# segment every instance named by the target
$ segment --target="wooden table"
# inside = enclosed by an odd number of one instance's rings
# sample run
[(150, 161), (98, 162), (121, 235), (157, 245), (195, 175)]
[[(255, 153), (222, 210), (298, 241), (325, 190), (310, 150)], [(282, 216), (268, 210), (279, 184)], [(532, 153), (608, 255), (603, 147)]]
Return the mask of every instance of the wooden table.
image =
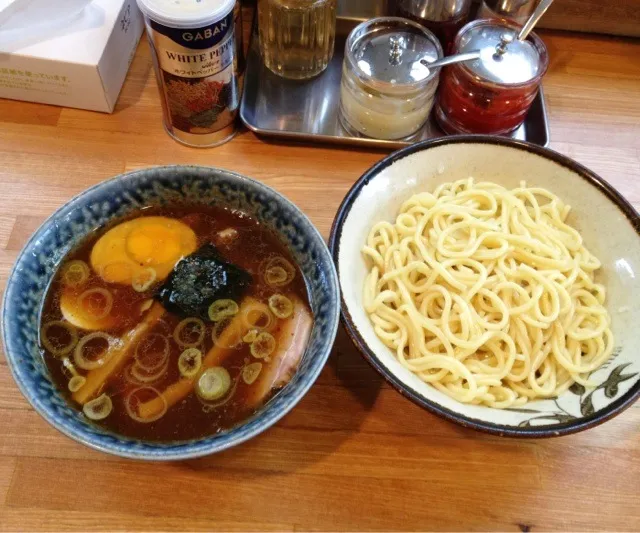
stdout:
[[(334, 350), (319, 380), (298, 406), (275, 427), (240, 447), (204, 459), (171, 464), (148, 464), (117, 459), (91, 450), (59, 434), (34, 412), (15, 387), (4, 359), (0, 357), (0, 530), (325, 530), (398, 529), (441, 530), (640, 529), (640, 404), (594, 430), (553, 440), (519, 441), (488, 436), (454, 426), (418, 408), (389, 387), (363, 360), (341, 331)], [(268, 143), (245, 131), (231, 142), (213, 150), (190, 149), (171, 140), (161, 128), (161, 112), (146, 39), (140, 45), (114, 115), (0, 100), (0, 280), (3, 288), (11, 266), (26, 239), (47, 216), (81, 190), (124, 171), (155, 165), (186, 163), (225, 167), (263, 181), (293, 200), (327, 236), (336, 209), (349, 187), (383, 153), (353, 149)], [(579, 160), (615, 185), (630, 200), (640, 206), (640, 42), (543, 32), (553, 62), (544, 84), (550, 109), (552, 148)]]

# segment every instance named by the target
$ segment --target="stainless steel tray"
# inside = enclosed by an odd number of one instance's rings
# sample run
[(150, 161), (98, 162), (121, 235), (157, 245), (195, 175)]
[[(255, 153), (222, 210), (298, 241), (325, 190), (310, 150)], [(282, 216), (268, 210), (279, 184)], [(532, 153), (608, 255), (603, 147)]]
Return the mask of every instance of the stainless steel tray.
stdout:
[[(337, 21), (335, 54), (327, 69), (319, 76), (311, 80), (303, 81), (286, 80), (272, 73), (263, 65), (258, 46), (257, 28), (255, 24), (247, 58), (243, 96), (240, 109), (240, 116), (245, 126), (259, 135), (307, 142), (320, 142), (392, 149), (400, 148), (421, 140), (439, 137), (444, 135), (431, 116), (421, 133), (410, 141), (390, 141), (352, 135), (343, 129), (338, 119), (341, 75), (345, 41), (347, 35), (361, 19), (339, 17)], [(533, 104), (523, 125), (509, 136), (544, 146), (549, 145), (549, 131), (545, 100), (541, 89)]]

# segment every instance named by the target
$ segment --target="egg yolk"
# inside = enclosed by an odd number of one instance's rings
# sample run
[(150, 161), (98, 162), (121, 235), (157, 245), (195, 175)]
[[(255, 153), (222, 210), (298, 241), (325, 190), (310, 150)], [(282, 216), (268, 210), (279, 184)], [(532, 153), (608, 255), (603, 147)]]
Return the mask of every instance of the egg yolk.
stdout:
[(107, 283), (131, 284), (136, 277), (144, 273), (145, 269), (153, 268), (158, 280), (165, 279), (179, 260), (195, 251), (197, 244), (196, 235), (190, 227), (180, 221), (166, 217), (154, 216), (138, 218), (117, 225), (102, 236), (93, 247), (90, 260), (93, 268)]

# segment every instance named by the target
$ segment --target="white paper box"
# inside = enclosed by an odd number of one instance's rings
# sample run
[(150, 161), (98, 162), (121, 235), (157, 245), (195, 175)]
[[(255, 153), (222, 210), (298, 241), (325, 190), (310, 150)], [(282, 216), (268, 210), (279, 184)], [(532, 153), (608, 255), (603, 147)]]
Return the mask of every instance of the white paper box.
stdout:
[(0, 0), (0, 97), (106, 112), (113, 110), (143, 29), (143, 19), (134, 0)]

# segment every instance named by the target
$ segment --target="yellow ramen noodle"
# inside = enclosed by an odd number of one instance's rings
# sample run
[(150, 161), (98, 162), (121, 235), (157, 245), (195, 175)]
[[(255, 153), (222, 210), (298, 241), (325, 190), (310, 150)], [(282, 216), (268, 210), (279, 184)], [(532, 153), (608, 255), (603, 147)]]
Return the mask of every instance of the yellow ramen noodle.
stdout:
[(395, 223), (379, 222), (371, 229), (363, 252), (370, 261), (370, 270), (365, 281), (364, 304), (378, 337), (394, 352), (400, 363), (424, 381), (461, 402), (500, 408), (521, 405), (532, 399), (556, 397), (576, 382), (589, 387), (588, 375), (602, 365), (611, 355), (614, 342), (605, 301), (605, 288), (594, 281), (594, 273), (602, 264), (585, 247), (580, 233), (565, 222), (571, 208), (546, 189), (525, 187), (508, 190), (496, 184), (469, 179), (441, 185), (432, 193), (414, 194), (402, 206)]

